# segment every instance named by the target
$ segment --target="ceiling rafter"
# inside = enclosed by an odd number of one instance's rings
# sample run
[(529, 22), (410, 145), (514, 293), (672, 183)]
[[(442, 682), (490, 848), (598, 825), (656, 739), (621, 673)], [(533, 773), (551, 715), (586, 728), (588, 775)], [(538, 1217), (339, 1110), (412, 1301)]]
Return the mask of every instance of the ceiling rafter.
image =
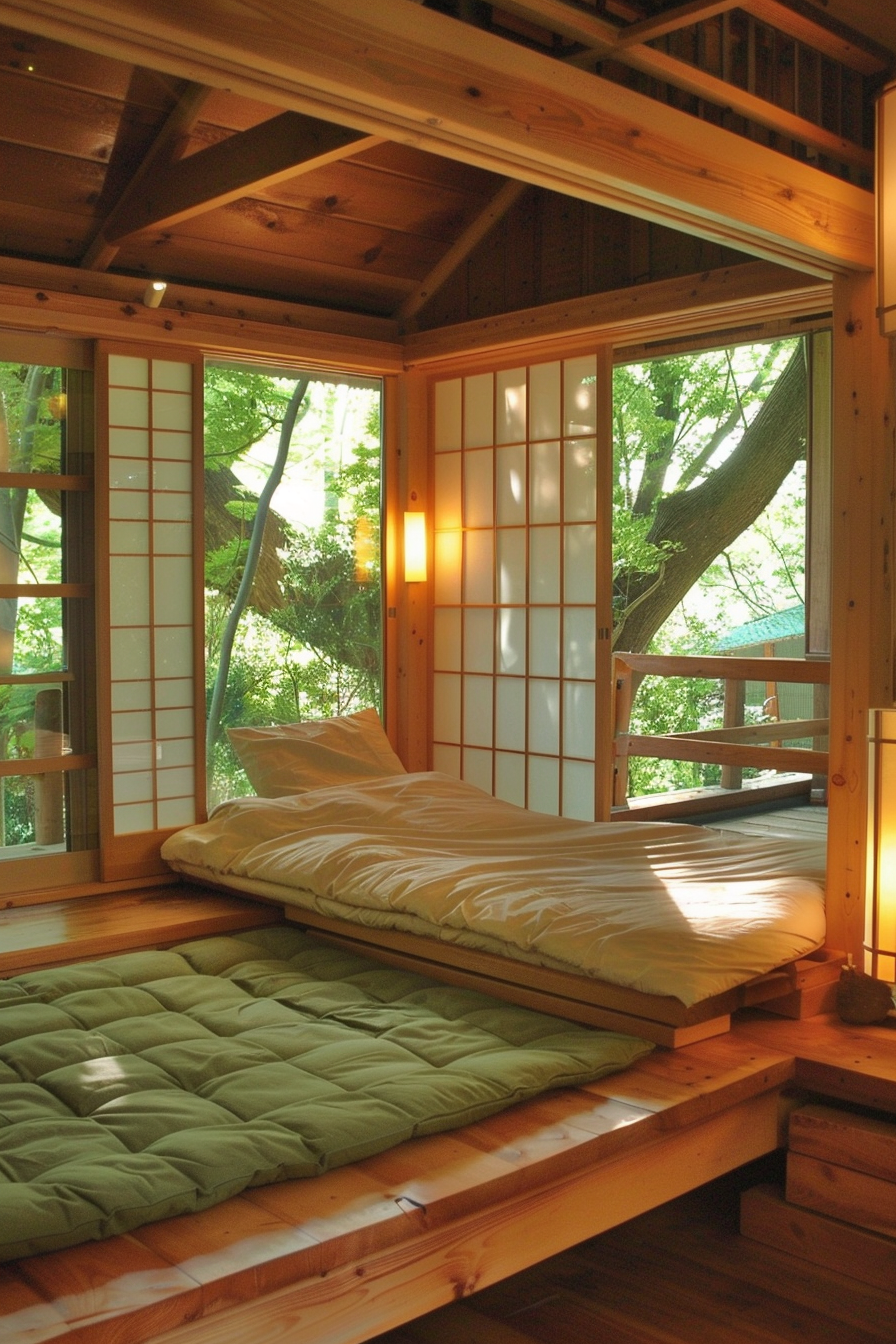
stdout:
[(503, 184), (489, 203), (445, 252), (440, 260), (415, 290), (404, 302), (394, 316), (402, 324), (406, 326), (424, 306), (433, 294), (471, 253), (477, 245), (503, 216), (507, 213), (527, 188), (525, 183), (510, 180)]
[(382, 139), (294, 112), (285, 112), (143, 177), (142, 187), (103, 231), (114, 243), (150, 228), (165, 228), (263, 190), (344, 157), (381, 143)]
[(211, 90), (203, 85), (194, 82), (189, 83), (172, 109), (142, 162), (131, 177), (126, 188), (96, 234), (80, 263), (83, 269), (104, 271), (112, 264), (119, 249), (118, 243), (112, 241), (111, 230), (115, 229), (118, 218), (139, 195), (147, 178), (157, 166), (175, 161), (183, 149), (190, 131), (195, 124)]

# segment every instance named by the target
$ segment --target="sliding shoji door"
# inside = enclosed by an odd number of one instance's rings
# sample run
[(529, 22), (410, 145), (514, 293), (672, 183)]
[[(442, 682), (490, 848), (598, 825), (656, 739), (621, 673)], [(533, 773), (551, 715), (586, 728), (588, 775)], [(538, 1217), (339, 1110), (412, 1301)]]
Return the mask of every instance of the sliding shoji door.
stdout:
[(433, 387), (434, 460), (433, 767), (465, 779), (506, 800), (543, 812), (590, 820), (605, 813), (609, 772), (610, 606), (611, 370), (609, 351), (596, 354), (439, 380)]
[(163, 834), (197, 819), (197, 781), (201, 778), (197, 726), (198, 645), (194, 622), (202, 622), (195, 567), (194, 482), (202, 460), (201, 417), (202, 396), (201, 365), (188, 355), (119, 349), (102, 351), (98, 381), (98, 417), (105, 440), (101, 553), (108, 556), (104, 587), (108, 637), (100, 641), (104, 710), (101, 714), (103, 857), (105, 879), (131, 878), (159, 869), (158, 848)]

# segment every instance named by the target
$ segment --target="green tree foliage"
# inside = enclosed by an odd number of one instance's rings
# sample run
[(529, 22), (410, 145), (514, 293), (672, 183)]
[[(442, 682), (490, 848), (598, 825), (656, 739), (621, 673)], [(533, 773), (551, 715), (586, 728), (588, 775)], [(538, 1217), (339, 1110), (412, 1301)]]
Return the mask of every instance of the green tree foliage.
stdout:
[[(220, 716), (221, 729), (210, 749), (209, 789), (211, 802), (250, 790), (223, 731), (229, 726), (285, 722), (346, 712), (381, 703), (380, 488), (380, 399), (374, 391), (332, 381), (311, 382), (290, 444), (284, 478), (273, 497), (251, 595), (233, 647)], [(272, 467), (272, 443), (276, 442), (296, 379), (210, 368), (206, 424), (207, 533), (206, 580), (206, 664), (209, 697), (234, 599), (242, 575), (260, 495)]]
[[(615, 451), (614, 542), (614, 641), (617, 648), (635, 652), (694, 654), (713, 652), (721, 635), (739, 624), (802, 602), (804, 572), (806, 375), (802, 342), (793, 340), (661, 359), (617, 369), (614, 382)], [(644, 680), (634, 703), (632, 731), (646, 734), (691, 731), (720, 726), (722, 705), (718, 682), (654, 678)], [(629, 796), (719, 783), (719, 767), (632, 757)]]
[[(62, 440), (63, 370), (40, 366), (0, 363), (0, 470), (20, 473), (60, 471)], [(0, 488), (0, 583), (58, 583), (61, 579), (61, 525), (58, 500), (48, 493), (17, 487)], [(57, 670), (63, 666), (63, 637), (60, 599), (38, 597), (25, 602), (9, 597), (0, 599), (0, 672)], [(29, 759), (34, 754), (33, 685), (0, 685), (0, 760)], [(0, 780), (0, 844), (21, 844), (33, 838), (31, 784), (27, 776)]]

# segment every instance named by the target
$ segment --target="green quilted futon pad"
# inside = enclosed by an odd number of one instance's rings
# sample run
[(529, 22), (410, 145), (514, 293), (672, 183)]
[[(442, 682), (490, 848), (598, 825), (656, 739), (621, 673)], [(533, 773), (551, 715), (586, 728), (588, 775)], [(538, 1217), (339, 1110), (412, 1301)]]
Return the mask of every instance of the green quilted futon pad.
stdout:
[(372, 962), (291, 929), (279, 928), (189, 942), (171, 950), (131, 953), (0, 981), (0, 1259), (10, 1259), (120, 1233), (158, 1219), (208, 1207), (251, 1186), (321, 1173), (410, 1139), (474, 1121), (554, 1086), (573, 1085), (625, 1067), (653, 1047), (635, 1038), (585, 1028)]

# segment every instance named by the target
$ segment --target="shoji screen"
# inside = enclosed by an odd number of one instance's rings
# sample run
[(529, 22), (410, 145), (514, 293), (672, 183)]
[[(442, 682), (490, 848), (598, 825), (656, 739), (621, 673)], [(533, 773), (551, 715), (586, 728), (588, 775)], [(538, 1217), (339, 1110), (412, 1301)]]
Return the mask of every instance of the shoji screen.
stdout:
[(609, 686), (609, 544), (608, 525), (609, 359), (594, 355), (448, 379), (436, 383), (434, 395), (434, 765), (520, 806), (590, 820), (596, 812), (596, 757)]
[(111, 352), (107, 364), (108, 494), (107, 498), (109, 639), (108, 650), (109, 704), (105, 781), (107, 826), (103, 844), (106, 877), (138, 872), (144, 856), (158, 852), (157, 833), (187, 824), (196, 818), (193, 518), (193, 465), (197, 402), (192, 361)]

